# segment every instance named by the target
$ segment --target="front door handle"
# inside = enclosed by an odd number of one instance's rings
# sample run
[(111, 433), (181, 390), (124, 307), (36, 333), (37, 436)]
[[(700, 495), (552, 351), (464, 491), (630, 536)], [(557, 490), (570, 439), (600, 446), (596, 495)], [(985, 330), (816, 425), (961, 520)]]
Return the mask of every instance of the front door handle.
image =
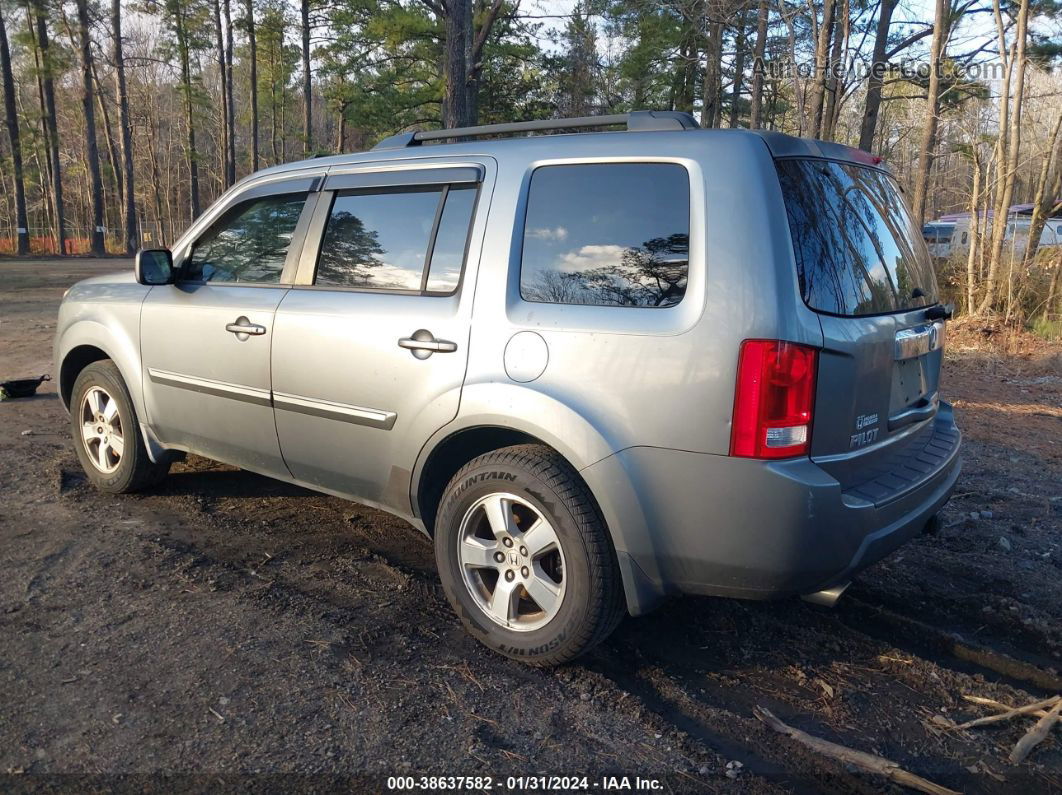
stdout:
[(398, 343), (399, 347), (410, 350), (414, 357), (421, 359), (426, 359), (434, 353), (443, 353), (456, 352), (458, 345), (454, 342), (435, 338), (431, 332), (425, 329), (419, 329), (409, 337), (399, 338)]
[(228, 332), (236, 334), (241, 341), (246, 339), (250, 336), (255, 336), (264, 335), (267, 331), (266, 327), (261, 325), (252, 323), (246, 317), (242, 316), (232, 323), (226, 324), (225, 328)]

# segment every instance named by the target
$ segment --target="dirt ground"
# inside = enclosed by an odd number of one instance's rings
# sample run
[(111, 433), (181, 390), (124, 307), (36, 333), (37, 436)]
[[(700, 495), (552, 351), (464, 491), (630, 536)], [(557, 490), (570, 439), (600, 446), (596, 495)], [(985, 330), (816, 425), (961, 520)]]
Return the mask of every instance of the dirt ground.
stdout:
[[(1062, 730), (1058, 729), (1023, 764), (1011, 765), (1007, 756), (1034, 718), (957, 732), (953, 724), (991, 712), (962, 698), (971, 694), (1019, 705), (1062, 691), (1062, 347), (968, 321), (949, 328), (944, 392), (955, 403), (965, 438), (965, 469), (939, 535), (921, 538), (863, 574), (834, 611), (799, 602), (755, 603), (704, 598), (676, 600), (650, 616), (625, 622), (611, 639), (582, 662), (551, 671), (533, 670), (491, 654), (466, 636), (437, 585), (430, 543), (398, 519), (195, 457), (179, 465), (159, 490), (142, 496), (106, 497), (87, 487), (71, 448), (66, 417), (50, 383), (35, 398), (0, 402), (0, 667), (0, 786), (4, 791), (158, 786), (171, 789), (386, 789), (387, 775), (590, 775), (635, 775), (656, 779), (667, 792), (895, 792), (895, 785), (817, 754), (767, 728), (752, 715), (757, 704), (804, 731), (894, 760), (913, 772), (961, 792), (1062, 792)], [(66, 286), (82, 277), (129, 266), (126, 261), (0, 261), (0, 375), (4, 379), (50, 372), (56, 307)]]

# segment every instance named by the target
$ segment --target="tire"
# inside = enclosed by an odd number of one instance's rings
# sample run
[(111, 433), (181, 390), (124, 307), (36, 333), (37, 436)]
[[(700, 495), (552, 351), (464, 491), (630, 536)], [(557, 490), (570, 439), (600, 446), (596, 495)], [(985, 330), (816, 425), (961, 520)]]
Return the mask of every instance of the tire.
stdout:
[(71, 428), (77, 456), (88, 478), (97, 489), (109, 493), (126, 493), (139, 491), (160, 482), (168, 473), (171, 461), (169, 454), (157, 463), (150, 460), (128, 389), (118, 369), (111, 360), (100, 360), (90, 364), (81, 371), (74, 383), (70, 406)]
[(506, 656), (534, 666), (558, 665), (579, 657), (605, 639), (614, 630), (625, 613), (622, 585), (609, 534), (587, 486), (564, 458), (546, 446), (530, 444), (503, 448), (477, 457), (463, 467), (445, 487), (435, 526), (435, 551), (442, 584), (449, 601), (471, 635), (490, 648)]

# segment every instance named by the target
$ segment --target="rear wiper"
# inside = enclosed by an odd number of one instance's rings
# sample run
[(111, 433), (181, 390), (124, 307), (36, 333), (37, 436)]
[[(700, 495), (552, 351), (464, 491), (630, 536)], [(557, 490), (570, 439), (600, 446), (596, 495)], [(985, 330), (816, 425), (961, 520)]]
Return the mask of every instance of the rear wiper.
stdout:
[(925, 314), (926, 320), (946, 320), (951, 319), (954, 313), (954, 303), (938, 304), (928, 308)]

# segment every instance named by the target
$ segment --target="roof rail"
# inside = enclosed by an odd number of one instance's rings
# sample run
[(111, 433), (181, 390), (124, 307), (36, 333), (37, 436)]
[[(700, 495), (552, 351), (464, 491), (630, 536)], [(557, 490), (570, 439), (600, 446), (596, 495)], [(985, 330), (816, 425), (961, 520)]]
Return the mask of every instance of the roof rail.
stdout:
[(699, 128), (698, 124), (690, 113), (676, 111), (635, 111), (631, 113), (495, 124), (469, 127), (399, 133), (384, 139), (375, 146), (373, 150), (396, 149), (420, 145), (423, 141), (428, 141), (556, 130), (566, 130), (576, 128), (614, 126), (625, 125), (628, 131), (654, 131), (669, 130), (673, 131)]

